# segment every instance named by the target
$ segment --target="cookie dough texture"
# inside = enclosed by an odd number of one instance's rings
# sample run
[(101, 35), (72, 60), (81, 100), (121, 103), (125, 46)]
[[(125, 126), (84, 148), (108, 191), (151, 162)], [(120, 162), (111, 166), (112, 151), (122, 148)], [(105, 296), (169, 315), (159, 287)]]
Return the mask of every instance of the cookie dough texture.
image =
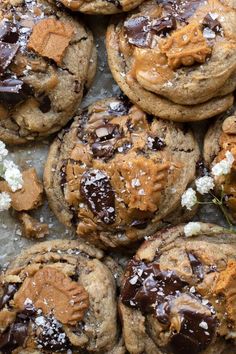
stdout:
[(10, 144), (20, 144), (47, 136), (59, 130), (70, 120), (80, 104), (85, 88), (91, 85), (96, 69), (96, 50), (94, 45), (92, 33), (84, 24), (77, 19), (67, 14), (61, 9), (57, 9), (54, 2), (48, 0), (26, 1), (22, 0), (15, 3), (5, 0), (0, 3), (0, 43), (2, 50), (0, 65), (0, 139)]
[(0, 347), (2, 352), (21, 353), (48, 353), (61, 352), (66, 353), (69, 349), (74, 353), (106, 353), (123, 354), (124, 350), (119, 338), (119, 331), (117, 318), (116, 289), (115, 281), (111, 272), (104, 262), (104, 256), (102, 252), (93, 247), (77, 241), (56, 240), (40, 243), (26, 250), (12, 262), (7, 270), (1, 276), (1, 284), (0, 288), (1, 298), (0, 321)]
[(233, 97), (232, 93), (235, 89), (236, 83), (236, 34), (235, 30), (236, 10), (217, 0), (209, 0), (204, 2), (196, 1), (177, 2), (175, 6), (171, 1), (158, 2), (150, 0), (142, 4), (130, 15), (126, 18), (114, 19), (107, 32), (107, 46), (109, 65), (115, 80), (127, 96), (144, 110), (149, 113), (165, 119), (179, 121), (197, 121), (211, 117), (227, 110), (233, 104)]
[(184, 225), (162, 230), (142, 245), (128, 265), (124, 276), (120, 302), (120, 308), (123, 324), (123, 333), (126, 346), (129, 353), (161, 354), (166, 352), (174, 354), (205, 353), (233, 354), (235, 350), (235, 332), (236, 328), (235, 305), (236, 245), (236, 236), (227, 232), (222, 228), (215, 225), (200, 223), (201, 230), (197, 236), (190, 238), (184, 237)]
[(179, 124), (163, 121), (147, 115), (137, 107), (133, 105), (125, 98), (111, 98), (96, 102), (75, 119), (71, 127), (61, 133), (51, 146), (45, 167), (44, 178), (44, 184), (50, 206), (60, 221), (69, 227), (75, 227), (78, 235), (88, 241), (101, 247), (115, 247), (128, 245), (154, 232), (165, 224), (171, 221), (176, 223), (190, 216), (185, 215), (180, 205), (180, 199), (187, 186), (191, 183), (195, 176), (195, 167), (199, 157), (199, 151), (198, 146), (191, 132)]
[(129, 11), (133, 9), (143, 2), (143, 0), (60, 0), (61, 3), (68, 8), (73, 11), (78, 11), (89, 14), (102, 14), (106, 15)]
[[(236, 161), (236, 115), (235, 108), (233, 108), (226, 113), (228, 114), (221, 115), (209, 128), (205, 137), (204, 144), (204, 158), (206, 164), (210, 170), (214, 167), (214, 165), (226, 158), (226, 153), (231, 152)], [(235, 172), (236, 166), (235, 162), (234, 162), (230, 171), (227, 175), (224, 175), (215, 177), (216, 191), (221, 196), (222, 186), (226, 197), (224, 199), (230, 215), (234, 224), (236, 221), (236, 202), (235, 179)]]

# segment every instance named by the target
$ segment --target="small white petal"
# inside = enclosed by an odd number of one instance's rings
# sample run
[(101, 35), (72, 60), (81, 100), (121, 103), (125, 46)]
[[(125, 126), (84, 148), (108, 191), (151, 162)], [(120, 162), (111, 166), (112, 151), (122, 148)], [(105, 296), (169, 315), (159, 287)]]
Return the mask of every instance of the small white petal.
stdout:
[(186, 237), (189, 237), (199, 234), (199, 233), (201, 230), (201, 224), (197, 222), (190, 222), (184, 226), (184, 233)]
[(197, 191), (201, 194), (205, 194), (210, 193), (208, 192), (214, 188), (214, 182), (213, 178), (208, 176), (205, 176), (200, 178), (195, 181)]
[(8, 210), (10, 208), (11, 204), (11, 198), (9, 194), (5, 192), (1, 192), (3, 193), (0, 193), (0, 211)]
[(191, 188), (188, 188), (182, 196), (181, 201), (181, 205), (189, 210), (191, 210), (193, 206), (197, 203), (197, 200), (196, 191)]

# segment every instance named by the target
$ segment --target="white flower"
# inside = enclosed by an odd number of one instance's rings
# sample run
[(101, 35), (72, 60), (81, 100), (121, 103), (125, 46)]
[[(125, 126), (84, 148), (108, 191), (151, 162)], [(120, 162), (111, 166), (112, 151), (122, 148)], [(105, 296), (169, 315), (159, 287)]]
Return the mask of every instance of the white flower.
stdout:
[(222, 160), (218, 163), (214, 165), (212, 169), (212, 173), (214, 176), (218, 176), (227, 175), (230, 171), (234, 162), (234, 158), (233, 154), (229, 151), (227, 151), (226, 154), (226, 158)]
[(3, 162), (5, 170), (3, 178), (4, 178), (10, 187), (13, 192), (14, 192), (22, 188), (23, 186), (23, 180), (22, 175), (18, 167), (13, 161), (6, 160)]
[(184, 226), (184, 233), (186, 237), (190, 237), (194, 235), (197, 235), (201, 230), (201, 224), (198, 222), (190, 222)]
[(205, 176), (200, 178), (195, 181), (197, 191), (201, 194), (206, 194), (211, 190), (214, 188), (214, 182), (213, 178), (208, 176)]
[(5, 192), (1, 192), (3, 193), (0, 193), (0, 211), (8, 210), (10, 208), (11, 204), (11, 198), (9, 194)]
[(189, 210), (191, 210), (193, 206), (197, 203), (197, 200), (196, 191), (191, 188), (188, 188), (182, 196), (181, 201), (181, 205)]
[(1, 162), (6, 155), (7, 157), (8, 151), (6, 148), (6, 146), (1, 140), (0, 142), (0, 160)]

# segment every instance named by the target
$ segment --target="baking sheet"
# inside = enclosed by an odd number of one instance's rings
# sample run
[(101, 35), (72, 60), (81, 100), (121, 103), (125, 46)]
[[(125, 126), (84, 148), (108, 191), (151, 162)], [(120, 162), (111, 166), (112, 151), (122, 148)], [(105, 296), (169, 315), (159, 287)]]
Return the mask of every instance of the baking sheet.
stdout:
[[(85, 18), (94, 34), (97, 45), (98, 59), (97, 73), (92, 87), (86, 95), (82, 103), (83, 108), (98, 99), (119, 94), (120, 90), (113, 80), (107, 64), (107, 60), (105, 48), (105, 33), (107, 25), (109, 21), (109, 17), (99, 16), (93, 16)], [(1, 240), (0, 257), (0, 263), (1, 267), (6, 267), (11, 258), (20, 253), (25, 248), (39, 241), (28, 240), (21, 235), (21, 231), (20, 224), (17, 219), (13, 210), (0, 213), (0, 236)], [(41, 142), (24, 146), (8, 147), (10, 153), (9, 157), (20, 166), (21, 170), (27, 169), (32, 166), (36, 168), (39, 177), (42, 179), (44, 164), (46, 159), (49, 146), (53, 139), (52, 137)], [(31, 214), (41, 221), (48, 223), (50, 230), (50, 235), (42, 240), (70, 238), (76, 237), (73, 231), (67, 229), (61, 224), (57, 220), (49, 208), (45, 197), (44, 205)], [(223, 218), (220, 212), (215, 206), (204, 206), (200, 208), (195, 220), (199, 220), (207, 222), (213, 222), (225, 226)], [(201, 145), (202, 144), (203, 136), (210, 122), (206, 122), (196, 123), (191, 125)]]

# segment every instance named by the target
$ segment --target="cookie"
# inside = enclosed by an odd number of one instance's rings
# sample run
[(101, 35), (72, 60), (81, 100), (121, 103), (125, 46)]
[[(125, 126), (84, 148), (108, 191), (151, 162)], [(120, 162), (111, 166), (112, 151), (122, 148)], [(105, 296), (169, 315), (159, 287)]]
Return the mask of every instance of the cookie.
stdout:
[(215, 225), (198, 223), (199, 231), (197, 237), (187, 238), (184, 233), (185, 229), (184, 225), (178, 226), (161, 231), (143, 244), (128, 264), (123, 280), (119, 306), (122, 318), (124, 339), (129, 354), (160, 354), (164, 353), (179, 354), (199, 353), (210, 354), (231, 354), (235, 353), (235, 337), (236, 323), (235, 300), (236, 258), (236, 235), (228, 233), (225, 229)]
[(0, 139), (9, 144), (20, 144), (47, 136), (59, 130), (70, 120), (80, 104), (85, 87), (91, 85), (96, 69), (96, 51), (93, 41), (92, 33), (79, 21), (58, 9), (48, 1), (44, 0), (31, 1), (21, 0), (12, 5), (12, 1), (4, 0), (0, 6), (0, 45), (1, 49), (0, 72)]
[(133, 9), (143, 2), (143, 0), (71, 0), (59, 0), (62, 4), (68, 8), (73, 11), (79, 11), (88, 14), (102, 14), (106, 15), (129, 11)]
[(88, 241), (101, 247), (115, 247), (128, 245), (154, 232), (172, 217), (176, 221), (185, 217), (179, 204), (181, 197), (187, 186), (194, 180), (196, 163), (199, 157), (199, 151), (198, 146), (191, 132), (180, 124), (163, 121), (147, 115), (139, 108), (131, 103), (124, 97), (101, 100), (93, 104), (79, 116), (74, 121), (70, 128), (61, 133), (51, 146), (45, 167), (44, 178), (44, 185), (50, 206), (60, 221), (69, 227), (74, 226), (78, 235)]
[(107, 46), (109, 65), (113, 75), (119, 86), (130, 99), (148, 113), (156, 115), (164, 119), (180, 121), (195, 121), (209, 118), (226, 110), (233, 104), (233, 93), (236, 87), (236, 32), (235, 28), (236, 16), (235, 9), (228, 7), (217, 0), (197, 1), (188, 1), (175, 3), (171, 1), (159, 1), (149, 0), (142, 4), (139, 8), (126, 18), (114, 19), (107, 32)]
[(117, 320), (116, 287), (113, 275), (105, 264), (103, 252), (82, 242), (61, 240), (40, 243), (26, 250), (12, 262), (7, 270), (1, 276), (0, 295), (0, 349), (2, 353), (53, 353), (58, 352), (69, 353), (95, 353), (124, 354), (123, 345), (119, 338), (120, 334)]
[(235, 162), (229, 164), (226, 171), (222, 170), (219, 170), (218, 166), (221, 167), (222, 161), (226, 161), (231, 158), (236, 160), (236, 112), (234, 107), (225, 114), (219, 117), (209, 128), (204, 140), (204, 157), (207, 167), (215, 173), (214, 178), (216, 192), (220, 198), (223, 192), (225, 206), (227, 207), (230, 216), (233, 222), (236, 223), (236, 201), (235, 178), (236, 165)]

